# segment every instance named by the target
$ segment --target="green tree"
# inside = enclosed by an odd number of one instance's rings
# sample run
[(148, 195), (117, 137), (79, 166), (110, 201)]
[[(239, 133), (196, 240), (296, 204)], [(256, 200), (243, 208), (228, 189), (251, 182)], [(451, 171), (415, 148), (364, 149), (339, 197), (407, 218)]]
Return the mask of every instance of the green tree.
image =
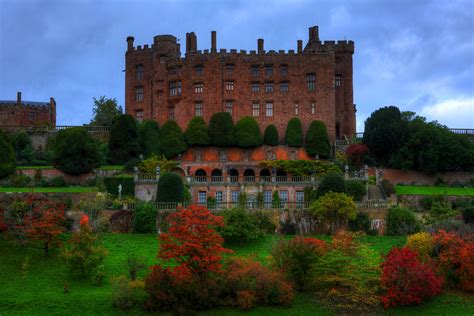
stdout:
[(211, 140), (207, 126), (204, 120), (201, 116), (194, 116), (188, 124), (187, 128), (185, 132), (185, 137), (186, 143), (190, 146), (205, 146), (210, 144)]
[(397, 206), (393, 206), (395, 207), (390, 208), (387, 214), (386, 224), (386, 228), (385, 235), (403, 235), (414, 234), (420, 230), (420, 224), (414, 213), (410, 209)]
[(180, 176), (175, 173), (169, 172), (164, 172), (160, 177), (158, 182), (157, 189), (156, 202), (183, 202), (184, 198), (184, 185), (182, 180)]
[(150, 157), (154, 155), (160, 155), (160, 150), (159, 145), (160, 131), (159, 126), (157, 122), (153, 120), (146, 120), (139, 125), (138, 131), (141, 151), (145, 157)]
[(361, 201), (364, 196), (366, 193), (366, 187), (362, 181), (356, 180), (347, 180), (346, 182), (345, 180), (346, 186), (346, 193), (354, 199), (354, 201)]
[(125, 114), (116, 118), (110, 130), (109, 147), (109, 159), (111, 164), (125, 164), (131, 160), (137, 158), (140, 152), (137, 123), (131, 115)]
[(292, 118), (288, 123), (285, 136), (285, 140), (289, 147), (301, 147), (303, 144), (303, 133), (301, 121), (299, 118)]
[(184, 136), (181, 129), (178, 125), (174, 120), (170, 120), (163, 124), (160, 134), (160, 150), (167, 159), (170, 159), (183, 152), (187, 150), (187, 146), (184, 140)]
[(320, 197), (329, 192), (346, 193), (347, 189), (345, 181), (341, 174), (334, 173), (330, 173), (325, 176), (324, 177), (318, 187), (316, 193), (317, 197)]
[(0, 178), (3, 178), (11, 174), (15, 171), (16, 163), (15, 155), (13, 147), (9, 141), (6, 134), (0, 129)]
[(244, 117), (239, 120), (235, 126), (234, 131), (234, 137), (237, 146), (245, 148), (252, 147), (256, 147), (262, 145), (263, 140), (261, 135), (259, 126), (256, 120), (252, 117)]
[(156, 233), (156, 225), (157, 211), (154, 203), (138, 203), (135, 208), (133, 216), (133, 229), (134, 233)]
[(331, 147), (325, 124), (321, 121), (312, 121), (306, 135), (305, 147), (308, 155), (313, 156), (318, 155), (322, 158), (328, 158), (330, 155)]
[(273, 146), (277, 146), (279, 143), (279, 138), (278, 131), (275, 125), (271, 124), (266, 127), (264, 134), (264, 144), (266, 145)]
[(234, 138), (234, 125), (231, 114), (226, 112), (219, 112), (213, 114), (210, 121), (209, 126), (209, 132), (211, 139), (213, 145), (226, 147), (235, 145)]
[(225, 223), (224, 227), (220, 228), (218, 231), (223, 238), (224, 238), (225, 242), (230, 244), (233, 243), (244, 244), (253, 241), (257, 240), (264, 235), (259, 227), (255, 216), (251, 213), (245, 209), (241, 208), (232, 208), (234, 209), (225, 210), (222, 214)]
[(90, 125), (101, 126), (112, 126), (113, 122), (116, 118), (122, 114), (122, 107), (117, 104), (117, 100), (114, 98), (106, 98), (105, 96), (101, 96), (99, 99), (93, 98), (94, 102), (93, 108), (94, 118), (91, 120)]
[(80, 174), (92, 171), (94, 168), (99, 166), (99, 159), (100, 159), (97, 145), (84, 127), (76, 127), (59, 131), (57, 134), (54, 146), (53, 157), (53, 164), (55, 168), (70, 174)]
[(328, 192), (310, 205), (310, 211), (318, 220), (321, 224), (322, 231), (334, 233), (341, 228), (346, 227), (348, 223), (348, 220), (354, 220), (356, 217), (356, 206), (351, 197), (350, 197), (343, 193), (332, 192)]
[(403, 141), (406, 134), (407, 124), (407, 119), (411, 116), (403, 115), (397, 107), (392, 106), (381, 108), (373, 112), (369, 118), (365, 122), (365, 127), (363, 141), (369, 148), (371, 152), (377, 161), (385, 165), (389, 163), (390, 159), (398, 150)]

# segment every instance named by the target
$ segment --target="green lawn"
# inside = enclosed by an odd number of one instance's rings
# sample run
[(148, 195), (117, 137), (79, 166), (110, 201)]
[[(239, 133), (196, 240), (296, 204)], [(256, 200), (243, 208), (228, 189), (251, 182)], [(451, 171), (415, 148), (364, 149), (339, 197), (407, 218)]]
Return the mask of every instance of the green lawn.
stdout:
[(18, 166), (15, 168), (20, 170), (23, 169), (54, 169), (54, 167), (50, 165), (48, 166)]
[[(89, 282), (70, 279), (66, 269), (57, 256), (57, 252), (52, 254), (50, 258), (44, 258), (42, 248), (22, 248), (3, 240), (0, 234), (0, 315), (117, 315), (124, 314), (111, 308), (109, 299), (111, 290), (110, 277), (115, 275), (126, 274), (125, 260), (128, 251), (134, 251), (147, 258), (149, 266), (156, 262), (156, 255), (158, 244), (157, 239), (152, 235), (106, 234), (102, 237), (109, 254), (106, 259), (105, 263), (108, 276), (103, 285), (95, 286)], [(474, 310), (473, 300), (466, 295), (448, 293), (424, 303), (420, 306), (390, 310), (387, 315), (472, 315)], [(201, 315), (334, 315), (317, 304), (311, 293), (303, 294), (298, 293), (292, 306), (288, 308), (274, 307), (260, 307), (248, 312), (243, 312), (230, 308), (221, 308), (199, 313)], [(248, 246), (232, 247), (236, 255), (246, 256), (253, 255), (263, 262), (267, 262), (272, 246), (279, 239), (275, 236), (271, 236), (262, 241)], [(403, 245), (406, 240), (402, 237), (375, 237), (369, 236), (362, 239), (374, 252), (374, 256), (379, 257), (379, 253), (385, 253), (394, 245)], [(30, 265), (25, 278), (21, 277), (23, 261), (28, 258)], [(64, 281), (69, 282), (70, 293), (63, 294)], [(134, 312), (136, 316), (144, 312)], [(142, 271), (142, 278), (147, 271)]]
[[(101, 170), (122, 170), (124, 169), (124, 165), (105, 165), (98, 168), (96, 169)], [(34, 166), (17, 166), (16, 169), (54, 169), (54, 167), (50, 165), (48, 166), (38, 166), (32, 165)]]
[(49, 193), (77, 193), (94, 192), (98, 192), (98, 187), (88, 187), (72, 186), (70, 187), (28, 187), (20, 188), (4, 187), (0, 187), (0, 193), (19, 193), (28, 192)]
[(406, 186), (396, 185), (396, 193), (399, 195), (440, 195), (463, 196), (474, 196), (474, 188), (469, 188), (447, 187), (421, 186)]

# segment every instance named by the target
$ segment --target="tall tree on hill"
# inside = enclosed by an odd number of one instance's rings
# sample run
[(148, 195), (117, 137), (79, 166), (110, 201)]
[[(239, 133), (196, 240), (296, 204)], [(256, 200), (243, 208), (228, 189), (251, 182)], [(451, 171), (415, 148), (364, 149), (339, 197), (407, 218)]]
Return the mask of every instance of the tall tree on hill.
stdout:
[(105, 96), (101, 96), (99, 99), (93, 98), (94, 102), (93, 109), (94, 116), (90, 123), (91, 125), (100, 126), (112, 126), (114, 119), (121, 115), (123, 111), (121, 106), (117, 105), (117, 100), (114, 98), (106, 98)]
[(328, 158), (330, 155), (331, 147), (325, 124), (321, 121), (315, 121), (317, 120), (311, 122), (311, 124), (306, 134), (306, 138), (305, 145), (308, 155), (313, 156), (318, 155), (322, 158)]
[(157, 122), (153, 120), (146, 120), (138, 126), (138, 130), (141, 152), (146, 157), (150, 157), (153, 155), (160, 155), (159, 140), (159, 134), (160, 130)]

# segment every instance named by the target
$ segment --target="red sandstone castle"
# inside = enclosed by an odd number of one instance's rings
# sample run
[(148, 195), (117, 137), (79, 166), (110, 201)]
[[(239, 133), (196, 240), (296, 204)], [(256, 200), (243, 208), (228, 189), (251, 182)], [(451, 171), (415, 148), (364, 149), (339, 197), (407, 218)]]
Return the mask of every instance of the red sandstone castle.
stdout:
[(4, 128), (19, 128), (44, 126), (55, 127), (56, 125), (56, 101), (51, 97), (49, 102), (25, 101), (21, 99), (21, 92), (17, 92), (17, 100), (0, 100), (0, 125)]
[(185, 58), (181, 57), (180, 45), (174, 35), (156, 35), (152, 45), (134, 46), (134, 38), (130, 36), (127, 40), (128, 46), (126, 54), (126, 83), (125, 102), (126, 112), (139, 120), (153, 119), (162, 124), (168, 120), (175, 120), (184, 130), (193, 116), (202, 116), (208, 123), (213, 113), (225, 111), (231, 113), (235, 122), (245, 116), (253, 116), (259, 123), (262, 131), (270, 124), (274, 124), (278, 129), (280, 138), (283, 138), (288, 121), (294, 117), (300, 117), (305, 131), (313, 120), (321, 120), (325, 122), (331, 140), (352, 136), (355, 132), (355, 105), (353, 101), (353, 77), (352, 56), (354, 52), (354, 41), (320, 41), (317, 26), (309, 27), (309, 38), (304, 48), (302, 39), (297, 41), (297, 50), (264, 51), (264, 39), (258, 39), (258, 49), (249, 52), (223, 49), (217, 50), (215, 30), (211, 34), (211, 49), (198, 50), (197, 37), (194, 32), (186, 33), (186, 49)]

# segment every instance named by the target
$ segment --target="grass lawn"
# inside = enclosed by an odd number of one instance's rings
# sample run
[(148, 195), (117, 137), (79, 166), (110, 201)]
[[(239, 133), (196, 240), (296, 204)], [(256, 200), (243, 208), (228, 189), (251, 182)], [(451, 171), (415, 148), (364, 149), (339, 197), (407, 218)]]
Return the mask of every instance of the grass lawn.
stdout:
[[(101, 170), (122, 170), (124, 169), (124, 165), (105, 165), (98, 168), (96, 169)], [(17, 166), (16, 169), (54, 169), (54, 167), (50, 165), (48, 166)]]
[(447, 187), (421, 186), (406, 186), (396, 185), (396, 193), (399, 195), (440, 195), (463, 196), (474, 196), (474, 188), (469, 188)]
[(86, 187), (72, 186), (70, 187), (28, 187), (22, 188), (4, 187), (0, 187), (0, 193), (19, 193), (28, 192), (49, 193), (77, 193), (94, 192), (98, 192), (98, 187)]
[(20, 170), (23, 169), (33, 169), (37, 170), (42, 169), (54, 169), (54, 167), (50, 165), (48, 166), (18, 166), (15, 168)]
[[(4, 240), (0, 237), (0, 315), (117, 315), (124, 314), (112, 308), (109, 300), (111, 289), (110, 280), (111, 276), (128, 273), (125, 264), (127, 252), (132, 250), (147, 258), (149, 265), (154, 264), (158, 245), (156, 237), (151, 235), (113, 234), (104, 234), (103, 239), (109, 254), (106, 259), (105, 263), (108, 276), (102, 286), (94, 286), (90, 282), (70, 279), (66, 269), (57, 255), (57, 250), (49, 258), (45, 258), (41, 247), (35, 247), (22, 248)], [(454, 293), (448, 293), (415, 307), (395, 309), (387, 311), (386, 315), (473, 315), (474, 305), (472, 297)], [(220, 308), (199, 313), (199, 315), (332, 315), (332, 313), (318, 305), (311, 293), (303, 294), (298, 293), (292, 306), (288, 308), (278, 307), (259, 307), (248, 312), (243, 312), (230, 308)], [(246, 256), (252, 255), (263, 262), (267, 262), (272, 246), (277, 240), (277, 236), (271, 236), (262, 241), (246, 246), (230, 247), (235, 251), (235, 255)], [(375, 237), (369, 236), (362, 239), (374, 252), (374, 256), (385, 253), (394, 245), (402, 245), (406, 242), (404, 237)], [(29, 262), (29, 269), (22, 275), (22, 266), (27, 257)], [(70, 293), (64, 294), (63, 289), (65, 281), (69, 282)], [(144, 313), (140, 311), (133, 314), (139, 315)], [(141, 278), (145, 275), (146, 271), (142, 271)]]

